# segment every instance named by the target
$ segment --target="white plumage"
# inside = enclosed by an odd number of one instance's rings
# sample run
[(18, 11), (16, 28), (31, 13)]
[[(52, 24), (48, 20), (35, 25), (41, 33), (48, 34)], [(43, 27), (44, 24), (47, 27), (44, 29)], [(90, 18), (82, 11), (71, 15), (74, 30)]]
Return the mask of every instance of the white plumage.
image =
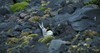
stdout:
[(48, 31), (47, 31), (45, 36), (52, 36), (53, 34), (54, 33), (50, 30)]
[(53, 31), (50, 30), (46, 31), (48, 30), (44, 27), (43, 23), (38, 25), (40, 26), (40, 27), (42, 31), (42, 33), (44, 37), (47, 36), (52, 36), (53, 35)]

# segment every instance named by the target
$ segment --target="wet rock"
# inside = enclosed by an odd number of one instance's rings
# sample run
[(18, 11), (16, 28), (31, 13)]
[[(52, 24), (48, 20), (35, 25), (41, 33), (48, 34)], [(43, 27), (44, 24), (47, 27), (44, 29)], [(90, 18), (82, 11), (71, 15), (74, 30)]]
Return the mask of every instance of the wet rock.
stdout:
[(63, 14), (67, 13), (72, 14), (74, 11), (75, 10), (73, 6), (69, 5), (68, 5), (64, 7), (62, 7), (62, 9), (57, 13), (59, 14)]
[(8, 30), (10, 28), (8, 24), (9, 23), (1, 23), (0, 26), (0, 31), (4, 30)]
[(86, 29), (92, 26), (95, 26), (95, 22), (91, 20), (80, 20), (82, 21), (78, 21), (71, 24), (74, 30), (79, 31), (85, 30)]
[(8, 33), (8, 35), (11, 35), (14, 30), (14, 28), (16, 24), (17, 23), (11, 22), (7, 22), (9, 23), (3, 22), (5, 23), (1, 23), (0, 26), (0, 32), (1, 30), (3, 34), (5, 30), (6, 33), (4, 34)]
[(33, 0), (29, 3), (32, 5), (33, 4), (35, 6), (39, 6), (41, 4), (41, 0)]
[(0, 22), (3, 22), (5, 19), (1, 14), (0, 17)]
[(52, 8), (52, 10), (56, 10), (60, 8), (62, 6), (60, 4), (65, 0), (50, 0), (50, 2), (47, 7)]
[(3, 6), (10, 4), (13, 4), (13, 0), (0, 0), (0, 7)]
[(28, 22), (22, 22), (21, 26), (25, 29), (27, 28), (31, 29), (32, 27), (30, 23)]
[(64, 44), (63, 43), (59, 49), (59, 53), (67, 53), (68, 47), (68, 46)]
[(7, 53), (7, 50), (6, 52), (7, 48), (7, 45), (5, 43), (1, 43), (0, 46), (0, 53)]
[(13, 37), (17, 37), (20, 36), (21, 33), (17, 31), (13, 31), (11, 36)]
[(30, 47), (32, 46), (27, 45), (23, 47), (20, 51), (22, 53), (29, 53), (32, 48)]
[[(82, 20), (80, 19), (84, 18), (82, 19), (86, 18), (87, 20), (85, 13), (86, 12), (87, 12), (93, 9), (94, 8), (83, 8), (78, 10), (77, 10), (71, 15), (72, 16), (68, 18), (69, 23), (70, 22), (73, 22), (78, 20)], [(89, 18), (91, 18), (90, 16)], [(92, 19), (93, 19), (93, 18), (92, 17)]]
[(38, 12), (33, 15), (39, 16), (43, 16), (45, 13), (42, 11), (36, 11)]
[(9, 8), (7, 6), (4, 6), (0, 7), (0, 14), (3, 15), (9, 14), (10, 12)]
[[(98, 8), (90, 7), (83, 7), (82, 9), (78, 10), (72, 14), (72, 16), (68, 18), (68, 20), (70, 23), (74, 23), (70, 25), (72, 25), (72, 26), (75, 30), (84, 30), (90, 26), (88, 24), (92, 24), (94, 22), (95, 23), (94, 17), (97, 16), (98, 18), (100, 13), (99, 12), (100, 10)], [(91, 20), (93, 21), (87, 21), (83, 22), (82, 20), (85, 20), (83, 19)], [(79, 24), (81, 26), (80, 29), (79, 29), (78, 25), (79, 27)], [(81, 24), (78, 23), (81, 22)], [(85, 24), (86, 22), (87, 24)], [(76, 24), (77, 26), (75, 26)], [(79, 13), (79, 11), (80, 11), (80, 12)], [(95, 13), (95, 14), (94, 15), (94, 13)], [(90, 23), (90, 22), (91, 22), (92, 23)], [(84, 25), (84, 26), (83, 27), (83, 25)], [(86, 25), (86, 26), (85, 27), (85, 25)], [(78, 29), (76, 29), (76, 28), (77, 28)], [(84, 29), (82, 29), (82, 28), (83, 28)]]
[(0, 53), (6, 53), (7, 47), (7, 45), (5, 43), (7, 39), (7, 37), (5, 33), (0, 32)]
[(67, 20), (70, 15), (71, 14), (65, 13), (67, 14), (57, 15), (54, 17), (53, 16), (53, 21), (52, 21), (54, 25), (57, 25), (64, 22), (67, 22)]
[(15, 27), (13, 29), (16, 31), (22, 31), (24, 28), (20, 25), (15, 25)]
[[(22, 35), (27, 35), (33, 33), (32, 32), (32, 30), (27, 28), (28, 29), (23, 29), (22, 31)], [(26, 34), (24, 34), (25, 32)], [(28, 33), (29, 34), (27, 34), (27, 33)]]
[(37, 34), (41, 36), (42, 34), (41, 30), (40, 29), (36, 29), (32, 31), (33, 34)]
[(80, 0), (69, 0), (74, 3), (78, 3), (82, 1)]
[(65, 0), (60, 3), (61, 7), (63, 7), (67, 5), (68, 3), (69, 5), (69, 1), (67, 0)]
[(75, 8), (73, 9), (79, 9), (83, 7), (85, 5), (81, 2), (77, 3), (70, 4)]
[(32, 50), (29, 52), (34, 53), (48, 53), (48, 49), (46, 45), (42, 43), (37, 43), (39, 44), (36, 44)]
[(91, 43), (92, 48), (93, 47), (98, 46), (96, 47), (100, 47), (100, 43), (99, 40), (100, 42), (100, 37), (95, 37)]
[(58, 53), (60, 51), (58, 51), (62, 44), (65, 44), (66, 42), (59, 39), (57, 40), (52, 40), (49, 47), (49, 53), (53, 53), (54, 52)]

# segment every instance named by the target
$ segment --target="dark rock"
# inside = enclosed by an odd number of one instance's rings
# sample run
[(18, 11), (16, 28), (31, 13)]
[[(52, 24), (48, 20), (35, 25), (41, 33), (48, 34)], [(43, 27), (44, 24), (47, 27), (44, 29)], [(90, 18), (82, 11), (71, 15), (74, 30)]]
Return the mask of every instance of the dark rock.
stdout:
[(54, 9), (54, 11), (60, 8), (62, 6), (60, 4), (65, 0), (50, 0), (50, 2), (47, 7), (52, 8), (53, 11)]
[(20, 36), (21, 33), (17, 31), (13, 31), (12, 34), (13, 37), (17, 37)]
[(9, 27), (8, 23), (1, 23), (0, 26), (0, 31), (3, 30), (8, 30), (9, 28)]
[(67, 20), (70, 15), (71, 14), (65, 13), (67, 14), (57, 15), (54, 17), (53, 18), (53, 22), (52, 20), (53, 23), (51, 24), (55, 26), (56, 24), (56, 26), (61, 23), (65, 22), (67, 25)]
[(41, 0), (32, 0), (30, 3), (31, 5), (38, 6), (41, 4)]
[(80, 0), (69, 0), (74, 3), (78, 3), (82, 1)]
[(31, 29), (32, 27), (30, 23), (28, 22), (22, 22), (21, 26), (25, 29), (26, 28), (27, 28)]
[(68, 47), (68, 46), (64, 44), (63, 43), (59, 49), (59, 53), (67, 53)]
[(91, 20), (80, 20), (82, 21), (78, 21), (71, 24), (74, 30), (79, 31), (85, 30), (86, 29), (92, 26), (95, 26), (95, 22)]
[(20, 31), (20, 32), (24, 29), (23, 26), (19, 25), (15, 25), (15, 27), (13, 29), (16, 31)]
[[(85, 11), (86, 12), (87, 12), (91, 10), (93, 10), (93, 8), (83, 8), (78, 10), (77, 10), (71, 15), (72, 16), (68, 18), (68, 19), (69, 22), (73, 22), (79, 20), (81, 20), (83, 18), (84, 20), (84, 15), (86, 19)], [(89, 18), (91, 18), (90, 16)]]
[(46, 45), (42, 43), (37, 43), (39, 44), (36, 44), (32, 50), (31, 49), (30, 53), (48, 53), (48, 49)]
[(38, 11), (40, 10), (36, 11), (37, 12), (32, 15), (39, 16), (43, 16), (45, 13), (42, 11)]
[(99, 40), (100, 42), (100, 37), (95, 37), (91, 43), (92, 48), (93, 47), (97, 46), (95, 47), (100, 47), (100, 43)]
[(49, 47), (49, 53), (54, 53), (54, 52), (58, 53), (59, 51), (59, 49), (63, 43), (64, 45), (65, 43), (66, 42), (59, 39), (57, 40), (52, 40)]
[(89, 11), (85, 13), (83, 13), (89, 17), (94, 18), (94, 19), (96, 22), (96, 24), (100, 24), (100, 20), (99, 22), (100, 18), (100, 9), (96, 9)]
[(68, 5), (64, 7), (62, 7), (62, 9), (57, 13), (59, 14), (63, 14), (67, 13), (72, 14), (74, 11), (75, 10), (73, 6), (69, 5)]
[[(82, 9), (78, 10), (72, 14), (73, 15), (69, 17), (68, 20), (70, 23), (74, 23), (70, 25), (72, 25), (72, 26), (75, 30), (84, 30), (90, 26), (89, 24), (91, 24), (94, 22), (95, 24), (95, 20), (94, 17), (96, 17), (97, 18), (96, 21), (98, 24), (99, 22), (97, 19), (99, 19), (100, 15), (99, 17), (100, 11), (99, 13), (100, 9), (96, 8), (92, 6), (93, 7), (83, 7)], [(92, 20), (93, 21), (88, 21), (84, 22), (81, 20), (84, 19)], [(81, 25), (79, 26), (81, 26), (80, 29), (79, 28), (78, 26)], [(81, 23), (79, 25), (79, 23), (80, 21)], [(76, 24), (77, 26), (75, 26)], [(91, 22), (92, 23), (90, 23), (90, 22)], [(84, 26), (83, 27), (83, 25), (84, 25)], [(85, 27), (85, 25), (86, 25), (86, 26)], [(76, 29), (76, 28), (77, 28), (78, 29)], [(79, 22), (78, 22), (78, 21), (79, 21)]]
[(42, 34), (41, 30), (40, 29), (36, 29), (32, 31), (33, 34), (37, 34), (41, 36)]
[(22, 32), (32, 33), (32, 30), (27, 28), (28, 29), (23, 29)]
[(10, 12), (9, 8), (5, 6), (1, 7), (0, 8), (0, 14), (3, 15), (9, 14)]
[(0, 26), (0, 31), (5, 31), (13, 28), (14, 26), (15, 28), (16, 23), (14, 22), (7, 22), (9, 23), (5, 22), (3, 23), (1, 23)]
[(6, 52), (7, 48), (6, 44), (2, 42), (0, 45), (0, 53), (7, 53), (7, 50)]
[(71, 4), (74, 8), (75, 9), (79, 9), (83, 7), (85, 5), (81, 2), (77, 3), (73, 3)]
[(0, 17), (0, 22), (3, 22), (5, 19), (1, 14)]
[(7, 41), (7, 37), (5, 33), (0, 32), (0, 53), (7, 53), (6, 49), (7, 51), (7, 45), (4, 43)]
[(70, 2), (67, 0), (68, 1), (65, 0), (63, 1), (59, 4), (63, 7), (65, 6)]
[(13, 4), (13, 0), (0, 0), (0, 7), (3, 6)]
[(27, 45), (23, 47), (20, 51), (20, 53), (30, 53), (31, 48), (32, 50), (31, 46)]

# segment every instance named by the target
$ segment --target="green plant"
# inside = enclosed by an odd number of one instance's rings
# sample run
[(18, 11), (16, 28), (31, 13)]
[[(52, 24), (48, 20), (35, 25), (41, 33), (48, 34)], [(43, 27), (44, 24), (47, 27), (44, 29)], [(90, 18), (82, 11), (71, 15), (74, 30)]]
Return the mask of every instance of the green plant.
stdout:
[(40, 9), (41, 11), (45, 11), (47, 8), (46, 7), (42, 7), (41, 5)]
[(87, 5), (95, 4), (100, 6), (100, 0), (93, 0), (87, 3), (84, 4)]
[(17, 38), (9, 38), (7, 41), (7, 45), (14, 45), (18, 43), (19, 41), (19, 39)]
[(39, 35), (37, 34), (31, 34), (27, 36), (31, 37), (37, 37)]
[(33, 16), (35, 17), (32, 17), (28, 20), (31, 22), (35, 22), (33, 23), (38, 22), (42, 19), (41, 18), (40, 16)]
[(17, 3), (13, 5), (11, 5), (11, 9), (13, 12), (17, 12), (25, 9), (29, 4), (28, 2), (20, 2), (22, 3)]
[(51, 2), (43, 2), (40, 7), (41, 12), (42, 11), (46, 11), (44, 10), (49, 9), (45, 7)]
[(47, 36), (43, 38), (41, 38), (37, 41), (43, 43), (45, 43), (46, 44), (50, 42), (50, 41), (54, 39), (54, 37), (52, 36)]

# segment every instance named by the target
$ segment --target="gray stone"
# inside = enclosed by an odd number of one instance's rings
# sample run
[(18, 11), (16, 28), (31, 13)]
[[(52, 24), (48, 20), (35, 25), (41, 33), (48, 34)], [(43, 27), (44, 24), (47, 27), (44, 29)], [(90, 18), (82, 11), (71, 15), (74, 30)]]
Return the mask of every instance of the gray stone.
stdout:
[(0, 30), (4, 30), (8, 28), (9, 27), (8, 23), (1, 23), (0, 26)]
[(78, 3), (82, 1), (80, 0), (69, 0), (74, 3)]
[(72, 14), (74, 11), (75, 10), (73, 6), (69, 5), (68, 6), (62, 7), (62, 9), (57, 13), (59, 14), (63, 14), (67, 13)]
[(3, 22), (5, 20), (4, 16), (0, 15), (0, 22)]
[[(99, 14), (99, 11), (100, 9), (91, 7), (84, 7), (81, 9), (79, 9), (74, 12), (68, 19), (69, 22), (74, 22), (78, 20), (85, 19), (83, 18), (88, 19), (95, 19), (93, 18)], [(94, 13), (95, 13), (95, 14), (94, 15)]]
[(37, 43), (39, 44), (36, 44), (32, 50), (29, 52), (34, 53), (48, 53), (48, 49), (46, 45), (42, 43)]
[(13, 4), (13, 0), (0, 0), (0, 7), (3, 6)]
[(62, 6), (60, 4), (65, 0), (50, 0), (50, 2), (47, 7), (52, 8), (53, 11), (54, 9), (54, 11), (60, 8)]
[(57, 40), (52, 40), (49, 47), (49, 53), (55, 52), (56, 51), (58, 53), (59, 51), (58, 50), (61, 46), (61, 45), (66, 43), (66, 42), (59, 39), (58, 40), (56, 39)]
[(95, 22), (91, 20), (82, 20), (80, 21), (74, 22), (71, 24), (73, 29), (77, 31), (81, 31), (86, 29), (92, 26), (95, 26)]
[(6, 6), (2, 6), (1, 8), (0, 6), (0, 13), (1, 15), (5, 15), (10, 13), (10, 9)]
[(93, 0), (83, 0), (83, 3), (88, 3)]

